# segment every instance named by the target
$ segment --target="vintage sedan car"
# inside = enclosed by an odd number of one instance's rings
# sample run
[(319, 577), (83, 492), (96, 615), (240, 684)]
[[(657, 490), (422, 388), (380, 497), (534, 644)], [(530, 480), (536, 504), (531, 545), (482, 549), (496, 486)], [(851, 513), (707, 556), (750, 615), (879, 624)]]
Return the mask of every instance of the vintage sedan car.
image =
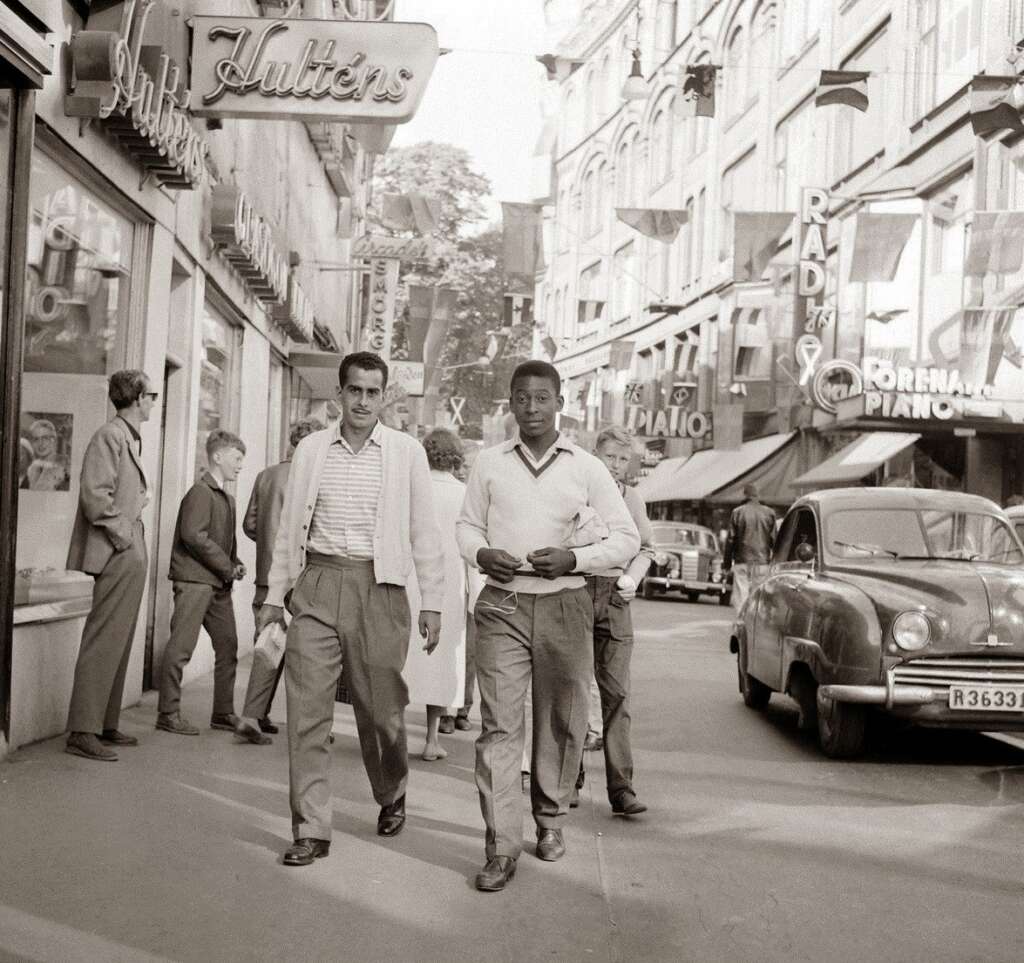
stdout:
[(731, 581), (723, 566), (723, 556), (716, 536), (708, 529), (697, 524), (669, 522), (653, 522), (652, 526), (655, 557), (641, 585), (641, 593), (647, 599), (677, 589), (691, 602), (696, 602), (701, 594), (716, 595), (723, 606), (731, 603)]
[(739, 688), (747, 707), (764, 709), (774, 691), (790, 694), (801, 707), (801, 726), (816, 727), (821, 748), (832, 757), (851, 757), (864, 748), (867, 713), (877, 711), (925, 726), (981, 730), (1024, 730), (1024, 549), (1004, 513), (993, 502), (977, 496), (928, 490), (856, 488), (820, 491), (799, 499), (784, 518), (768, 570), (746, 600), (734, 625), (729, 648), (737, 655)]
[(1019, 538), (1024, 542), (1024, 505), (1016, 505), (1005, 510), (1006, 514)]

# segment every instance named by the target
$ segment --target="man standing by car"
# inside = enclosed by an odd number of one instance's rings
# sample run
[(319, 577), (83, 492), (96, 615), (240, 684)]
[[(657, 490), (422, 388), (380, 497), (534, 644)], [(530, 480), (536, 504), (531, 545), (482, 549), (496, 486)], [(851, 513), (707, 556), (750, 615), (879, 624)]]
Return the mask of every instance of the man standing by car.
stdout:
[(732, 512), (730, 526), (730, 535), (726, 552), (725, 568), (733, 571), (733, 600), (737, 610), (741, 609), (749, 593), (751, 576), (756, 572), (755, 566), (767, 564), (770, 560), (775, 536), (776, 518), (774, 511), (760, 502), (756, 485), (748, 482), (742, 490), (747, 500)]

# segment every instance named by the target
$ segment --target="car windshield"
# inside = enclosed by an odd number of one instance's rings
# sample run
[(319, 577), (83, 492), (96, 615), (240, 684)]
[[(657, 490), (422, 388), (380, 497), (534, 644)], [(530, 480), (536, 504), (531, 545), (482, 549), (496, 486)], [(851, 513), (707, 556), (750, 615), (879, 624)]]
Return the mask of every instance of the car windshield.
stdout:
[(921, 510), (903, 509), (837, 511), (826, 522), (826, 548), (831, 554), (844, 558), (861, 558), (874, 557), (979, 560), (1018, 565), (1024, 560), (1024, 555), (1009, 526), (997, 516), (982, 513), (932, 509)]
[(653, 527), (653, 540), (654, 544), (665, 546), (700, 547), (713, 551), (717, 551), (717, 542), (714, 535), (710, 532), (698, 529), (688, 528), (677, 528), (663, 525)]

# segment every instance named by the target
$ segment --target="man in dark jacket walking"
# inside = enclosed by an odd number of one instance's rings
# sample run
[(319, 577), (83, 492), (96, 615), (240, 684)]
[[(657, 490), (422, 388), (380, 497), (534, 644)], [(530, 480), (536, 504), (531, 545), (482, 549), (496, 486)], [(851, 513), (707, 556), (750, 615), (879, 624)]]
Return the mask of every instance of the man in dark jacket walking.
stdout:
[(725, 559), (725, 566), (732, 569), (734, 581), (732, 593), (737, 612), (741, 608), (749, 593), (751, 576), (756, 574), (756, 567), (770, 562), (775, 536), (776, 517), (773, 510), (760, 502), (756, 485), (749, 483), (744, 486), (743, 492), (747, 500), (731, 513), (730, 536)]
[(245, 454), (245, 444), (235, 434), (219, 429), (209, 434), (205, 445), (209, 469), (185, 496), (178, 513), (169, 577), (173, 582), (174, 604), (169, 642), (164, 653), (156, 728), (183, 735), (198, 735), (199, 730), (180, 715), (181, 678), (197, 643), (200, 626), (207, 630), (215, 652), (214, 699), (210, 727), (233, 731), (238, 720), (234, 712), (234, 688), (237, 660), (237, 635), (231, 593), (234, 581), (245, 577), (245, 566), (238, 560), (235, 532), (236, 516), (234, 499), (224, 489), (224, 483), (236, 480)]

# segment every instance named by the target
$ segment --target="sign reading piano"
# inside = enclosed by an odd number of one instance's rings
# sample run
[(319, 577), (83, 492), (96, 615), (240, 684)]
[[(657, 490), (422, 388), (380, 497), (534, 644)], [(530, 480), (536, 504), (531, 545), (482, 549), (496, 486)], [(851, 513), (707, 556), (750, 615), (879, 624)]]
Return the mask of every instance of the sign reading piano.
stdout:
[(199, 117), (271, 119), (396, 125), (409, 121), (415, 113), (439, 55), (436, 33), (431, 25), (415, 23), (263, 18), (197, 15), (190, 19), (193, 29), (192, 58), (192, 112)]

